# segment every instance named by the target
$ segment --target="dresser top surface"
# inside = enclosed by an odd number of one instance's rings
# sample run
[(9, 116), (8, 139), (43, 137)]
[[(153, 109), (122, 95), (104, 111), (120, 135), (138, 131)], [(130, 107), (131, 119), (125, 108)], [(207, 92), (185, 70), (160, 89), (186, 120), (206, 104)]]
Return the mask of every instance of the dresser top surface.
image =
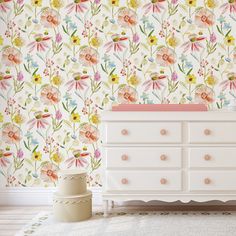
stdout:
[(177, 111), (169, 112), (162, 111), (164, 112), (146, 111), (142, 112), (138, 111), (126, 111), (122, 112), (118, 111), (105, 111), (103, 112), (102, 113), (102, 121), (236, 121), (236, 111), (216, 111), (194, 112), (175, 112)]

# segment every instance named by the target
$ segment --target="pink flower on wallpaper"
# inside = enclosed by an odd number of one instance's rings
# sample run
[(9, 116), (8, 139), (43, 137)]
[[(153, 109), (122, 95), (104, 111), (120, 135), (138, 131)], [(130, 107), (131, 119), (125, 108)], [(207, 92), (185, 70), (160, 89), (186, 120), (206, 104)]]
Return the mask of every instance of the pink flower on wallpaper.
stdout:
[(21, 140), (20, 129), (19, 127), (11, 123), (5, 123), (2, 128), (2, 138), (5, 143), (12, 144), (18, 144), (20, 141)]
[(79, 133), (79, 138), (81, 142), (87, 144), (91, 144), (95, 142), (99, 139), (99, 133), (98, 129), (94, 126), (88, 123), (83, 124), (80, 128)]
[(98, 64), (99, 60), (99, 56), (97, 50), (93, 49), (95, 48), (89, 47), (85, 47), (81, 49), (79, 54), (79, 58), (82, 65), (90, 67), (90, 66), (94, 66), (94, 65)]
[(16, 154), (17, 158), (22, 158), (24, 155), (24, 153), (22, 149), (18, 149), (20, 150), (17, 150), (17, 156)]
[(137, 90), (132, 87), (127, 85), (123, 87), (118, 90), (118, 98), (117, 98), (119, 103), (124, 104), (132, 104), (136, 103), (138, 99), (138, 95)]
[(154, 90), (160, 90), (163, 86), (164, 88), (164, 85), (163, 80), (167, 78), (167, 76), (163, 75), (159, 75), (159, 74), (155, 72), (150, 75), (150, 79), (144, 82), (143, 85), (145, 87), (144, 90), (147, 91), (151, 89)]
[(214, 32), (210, 34), (210, 41), (211, 43), (215, 43), (217, 39), (216, 36), (216, 34)]
[(214, 91), (209, 87), (205, 85), (203, 85), (199, 87), (195, 90), (195, 102), (198, 103), (207, 105), (213, 103), (214, 101)]
[(11, 0), (2, 0), (0, 3), (0, 11), (4, 12), (8, 12), (6, 11), (10, 10), (10, 5), (9, 7), (8, 2), (11, 2)]
[(49, 116), (51, 115), (46, 113), (44, 114), (40, 111), (38, 111), (34, 113), (34, 118), (28, 121), (29, 126), (30, 125), (29, 129), (31, 129), (35, 127), (38, 129), (42, 129), (47, 128), (45, 127), (49, 125), (48, 121), (47, 123), (47, 118), (51, 117)]
[(51, 40), (50, 39), (50, 37), (46, 36), (48, 37), (44, 37), (43, 34), (36, 34), (34, 37), (34, 41), (29, 44), (28, 45), (30, 52), (34, 50), (35, 49), (40, 52), (43, 51), (45, 51), (46, 48), (48, 48), (47, 41)]
[(60, 43), (62, 41), (62, 37), (60, 33), (58, 33), (57, 32), (56, 37), (55, 39), (56, 43)]
[(166, 47), (164, 47), (160, 48), (157, 52), (156, 56), (156, 60), (159, 65), (164, 66), (164, 67), (173, 65), (176, 61), (176, 56), (173, 50)]
[(166, 0), (151, 0), (150, 3), (145, 4), (144, 6), (145, 14), (148, 14), (149, 12), (154, 13), (160, 13), (161, 11), (161, 10), (165, 9), (163, 5), (165, 4)]
[(62, 118), (62, 114), (60, 110), (57, 110), (55, 114), (56, 121), (57, 120), (61, 120)]
[(226, 13), (228, 11), (231, 13), (236, 13), (236, 1), (234, 0), (228, 0), (228, 2), (223, 4), (221, 7), (222, 11), (222, 14)]
[(70, 168), (74, 165), (77, 167), (83, 167), (88, 164), (88, 162), (86, 158), (87, 156), (88, 158), (89, 154), (88, 152), (84, 152), (80, 150), (74, 150), (73, 153), (73, 157), (68, 158), (66, 161), (67, 165), (68, 163), (67, 167)]
[(229, 88), (231, 90), (236, 90), (236, 73), (228, 73), (227, 75), (227, 79), (221, 82), (220, 85), (221, 87), (222, 85), (222, 90), (225, 90)]
[(101, 157), (101, 153), (99, 149), (96, 149), (94, 152), (94, 157), (98, 159), (99, 158)]
[(118, 12), (118, 24), (122, 26), (122, 27), (129, 28), (134, 26), (137, 25), (138, 21), (138, 18), (136, 12), (128, 8), (124, 7), (122, 8), (120, 8)]
[(55, 87), (51, 85), (47, 85), (43, 87), (41, 91), (41, 101), (46, 105), (53, 105), (57, 104), (60, 100), (60, 94), (59, 90)]
[(134, 43), (138, 43), (140, 39), (139, 35), (136, 33), (134, 33), (133, 36), (133, 41)]
[(22, 72), (18, 72), (17, 77), (18, 82), (19, 81), (23, 81), (24, 77), (23, 73)]
[(67, 82), (66, 85), (68, 86), (68, 90), (74, 89), (79, 90), (84, 90), (85, 87), (87, 87), (87, 85), (85, 81), (86, 80), (89, 78), (89, 75), (82, 75), (82, 74), (78, 72), (79, 73), (75, 73), (72, 75), (73, 79)]
[(7, 66), (16, 66), (20, 64), (21, 64), (22, 60), (22, 53), (17, 49), (13, 47), (5, 47), (7, 48), (3, 49), (2, 54), (2, 63), (6, 65)]
[(189, 34), (189, 41), (184, 43), (182, 46), (184, 48), (184, 52), (186, 52), (190, 50), (193, 52), (198, 51), (203, 48), (202, 44), (200, 42), (206, 39), (206, 37), (199, 37), (195, 34), (191, 34), (190, 36)]
[(97, 82), (101, 80), (101, 76), (99, 72), (96, 72), (94, 75), (94, 80)]
[(125, 41), (129, 38), (125, 37), (121, 37), (119, 34), (115, 34), (111, 36), (112, 40), (112, 41), (109, 42), (104, 45), (104, 46), (106, 49), (106, 53), (110, 52), (113, 49), (114, 52), (122, 52), (126, 47), (123, 43), (123, 41)]
[(0, 89), (3, 90), (7, 90), (7, 89), (10, 85), (8, 82), (8, 80), (12, 78), (12, 76), (10, 75), (6, 75), (8, 74), (4, 75), (1, 71), (0, 74)]
[(8, 158), (13, 154), (10, 152), (6, 152), (2, 149), (0, 149), (0, 166), (2, 167), (6, 167), (8, 163), (9, 165), (10, 162)]
[(47, 162), (47, 163), (43, 165), (40, 172), (41, 172), (41, 176), (40, 176), (43, 181), (46, 182), (54, 182), (58, 180), (58, 176), (57, 173), (59, 169), (57, 165), (53, 164), (54, 163)]
[(73, 11), (75, 11), (77, 13), (84, 13), (87, 9), (86, 5), (83, 3), (90, 1), (88, 0), (74, 0), (74, 2), (67, 5), (66, 7), (68, 10), (68, 14), (69, 14)]
[(48, 28), (52, 28), (57, 27), (60, 23), (60, 17), (59, 13), (55, 10), (51, 8), (45, 8), (42, 12), (40, 17), (41, 21), (41, 23), (44, 27)]
[(195, 15), (195, 22), (198, 27), (203, 28), (207, 28), (212, 26), (213, 24), (214, 26), (215, 21), (215, 17), (213, 13), (209, 10), (205, 8), (201, 8), (200, 11), (199, 9)]

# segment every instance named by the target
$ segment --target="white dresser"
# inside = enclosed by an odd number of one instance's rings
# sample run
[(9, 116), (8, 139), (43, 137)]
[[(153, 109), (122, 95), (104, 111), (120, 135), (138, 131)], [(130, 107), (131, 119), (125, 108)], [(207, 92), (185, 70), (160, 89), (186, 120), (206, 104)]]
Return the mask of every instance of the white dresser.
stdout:
[(108, 200), (116, 201), (137, 200), (149, 201), (152, 200), (159, 200), (169, 202), (179, 200), (183, 202), (188, 202), (192, 200), (197, 201), (222, 200), (220, 201), (236, 200), (236, 112), (114, 112), (108, 111), (103, 113), (102, 117), (103, 141), (103, 166), (104, 170), (103, 193), (103, 197), (105, 205), (105, 215), (107, 212)]

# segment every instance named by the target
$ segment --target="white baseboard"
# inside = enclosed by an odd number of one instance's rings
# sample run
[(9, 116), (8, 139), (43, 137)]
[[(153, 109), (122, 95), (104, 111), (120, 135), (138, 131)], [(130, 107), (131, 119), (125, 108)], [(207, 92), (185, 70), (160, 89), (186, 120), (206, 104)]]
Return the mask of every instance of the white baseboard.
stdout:
[[(0, 189), (0, 205), (9, 205), (13, 206), (20, 205), (26, 205), (24, 206), (31, 205), (52, 205), (52, 200), (53, 194), (56, 190), (56, 188), (49, 188), (27, 187), (21, 188), (13, 187), (9, 187), (11, 188), (6, 188)], [(93, 197), (93, 205), (101, 205), (102, 203), (102, 189), (100, 188), (91, 188), (92, 193)]]

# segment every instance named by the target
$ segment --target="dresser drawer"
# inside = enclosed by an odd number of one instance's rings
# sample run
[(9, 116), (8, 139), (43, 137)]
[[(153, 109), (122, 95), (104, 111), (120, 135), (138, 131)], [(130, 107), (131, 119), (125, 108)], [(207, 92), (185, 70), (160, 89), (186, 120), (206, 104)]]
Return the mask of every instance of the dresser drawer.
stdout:
[(236, 167), (236, 148), (226, 147), (219, 148), (215, 147), (208, 147), (206, 148), (202, 147), (200, 148), (190, 148), (189, 151), (189, 167), (192, 168), (199, 168), (197, 167), (204, 168), (212, 168), (216, 167), (220, 168), (229, 167)]
[(117, 191), (126, 190), (124, 191), (147, 190), (152, 191), (159, 190), (166, 191), (170, 190), (175, 191), (179, 191), (182, 189), (181, 176), (181, 171), (140, 171), (106, 171), (106, 191)]
[(210, 171), (190, 171), (189, 176), (189, 190), (192, 191), (211, 191), (215, 190), (222, 191), (235, 191), (236, 189), (236, 170), (232, 171), (212, 171), (208, 170)]
[(112, 147), (112, 148), (105, 148), (106, 158), (106, 167), (109, 168), (160, 168), (158, 167), (165, 168), (172, 167), (181, 168), (181, 148), (174, 148), (170, 147), (166, 148), (156, 148), (150, 147), (146, 148), (142, 147), (133, 147), (117, 148)]
[(181, 143), (181, 123), (175, 122), (148, 122), (150, 123), (144, 122), (110, 122), (105, 124), (105, 142), (108, 143)]
[(236, 143), (236, 122), (189, 122), (188, 129), (189, 127), (189, 142), (192, 143)]

